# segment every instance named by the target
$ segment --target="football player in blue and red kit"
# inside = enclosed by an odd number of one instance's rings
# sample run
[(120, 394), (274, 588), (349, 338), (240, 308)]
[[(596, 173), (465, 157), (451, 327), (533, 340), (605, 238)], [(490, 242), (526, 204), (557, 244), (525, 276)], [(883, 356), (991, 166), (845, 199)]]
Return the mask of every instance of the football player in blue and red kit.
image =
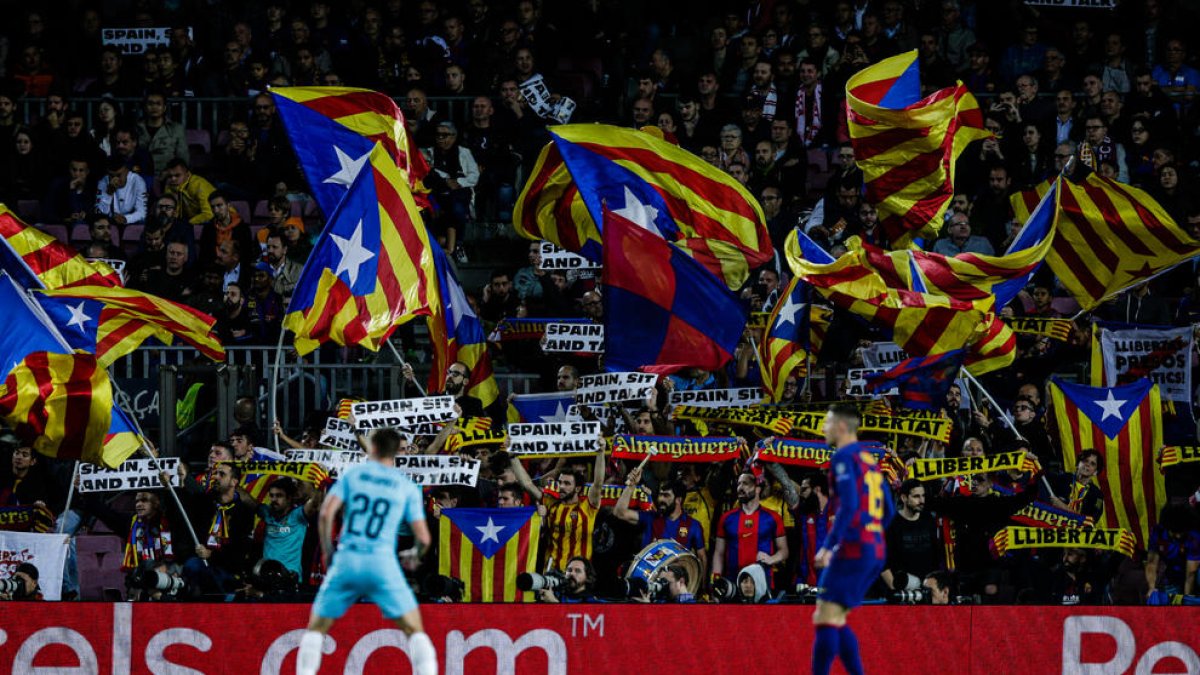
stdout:
[(821, 590), (813, 617), (815, 634), (811, 671), (816, 675), (829, 674), (834, 658), (840, 658), (847, 672), (856, 675), (863, 672), (857, 638), (846, 623), (849, 611), (861, 604), (866, 591), (879, 576), (885, 564), (885, 529), (895, 512), (887, 483), (877, 464), (876, 455), (859, 445), (857, 434), (860, 418), (857, 407), (839, 404), (830, 407), (824, 422), (826, 441), (835, 451), (831, 459), (830, 473), (836, 507), (834, 521), (823, 545), (814, 558), (815, 566), (824, 568), (819, 580)]

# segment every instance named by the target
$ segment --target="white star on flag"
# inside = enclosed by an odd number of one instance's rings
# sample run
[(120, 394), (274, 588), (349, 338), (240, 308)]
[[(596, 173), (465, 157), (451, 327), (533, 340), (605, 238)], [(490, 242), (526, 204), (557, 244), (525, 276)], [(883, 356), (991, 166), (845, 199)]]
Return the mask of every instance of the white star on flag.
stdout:
[(618, 210), (613, 210), (614, 214), (620, 216), (644, 229), (657, 234), (659, 230), (655, 224), (659, 211), (654, 207), (640, 202), (627, 185), (624, 189), (624, 207)]
[(66, 325), (68, 327), (75, 326), (84, 327), (87, 322), (91, 320), (92, 317), (87, 316), (84, 310), (85, 302), (81, 302), (76, 307), (67, 306), (71, 316)]
[(1098, 400), (1094, 402), (1103, 410), (1101, 421), (1106, 420), (1109, 416), (1114, 416), (1121, 420), (1125, 418), (1121, 413), (1121, 406), (1128, 402), (1125, 400), (1116, 400), (1110, 388), (1107, 393), (1107, 397), (1104, 401)]
[(362, 220), (360, 219), (350, 239), (346, 239), (335, 234), (332, 237), (342, 256), (335, 271), (335, 276), (340, 276), (344, 271), (348, 275), (351, 287), (355, 285), (361, 266), (376, 255), (362, 245)]
[(481, 543), (489, 541), (494, 541), (499, 543), (498, 534), (505, 529), (504, 527), (495, 525), (493, 520), (490, 516), (486, 525), (484, 526), (476, 526), (476, 529), (482, 533)]
[(780, 326), (787, 324), (791, 324), (796, 327), (796, 315), (807, 308), (808, 303), (800, 302), (794, 302), (793, 294), (789, 294), (786, 299), (784, 306), (780, 309), (778, 316)]
[(352, 158), (335, 145), (334, 148), (340, 168), (337, 172), (331, 175), (322, 182), (340, 185), (348, 189), (355, 179), (362, 168), (369, 158), (370, 153), (369, 151), (356, 159)]
[(557, 409), (552, 414), (541, 416), (541, 422), (555, 422), (563, 420), (566, 414), (566, 411), (561, 401), (558, 402)]

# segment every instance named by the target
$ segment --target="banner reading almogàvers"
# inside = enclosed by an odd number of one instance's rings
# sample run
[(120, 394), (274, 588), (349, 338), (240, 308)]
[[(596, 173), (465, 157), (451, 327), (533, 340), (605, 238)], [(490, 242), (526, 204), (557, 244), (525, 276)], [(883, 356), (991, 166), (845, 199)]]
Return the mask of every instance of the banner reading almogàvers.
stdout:
[(407, 429), (422, 424), (454, 420), (457, 415), (454, 410), (454, 398), (450, 396), (430, 396), (426, 397), (380, 401), (371, 401), (352, 404), (351, 408), (357, 430), (370, 430), (382, 428)]
[(1164, 446), (1159, 454), (1159, 465), (1164, 468), (1183, 463), (1191, 463), (1200, 462), (1200, 446)]
[(509, 443), (508, 453), (526, 458), (570, 456), (575, 455), (596, 454), (603, 446), (603, 440), (601, 436), (601, 426), (599, 422), (556, 422), (552, 423), (513, 423), (508, 425)]
[(157, 460), (141, 459), (128, 459), (116, 469), (108, 469), (88, 463), (79, 463), (79, 476), (78, 490), (82, 493), (123, 491), (128, 490), (155, 490), (163, 488), (156, 467), (168, 473), (172, 487), (180, 487), (182, 483), (178, 471), (179, 458), (162, 458)]
[(657, 381), (658, 375), (636, 372), (613, 372), (582, 376), (575, 391), (576, 403), (580, 405), (597, 405), (609, 403), (620, 403), (632, 401), (643, 401), (649, 396)]
[(716, 462), (734, 459), (743, 455), (746, 449), (745, 442), (738, 437), (690, 437), (643, 435), (627, 435), (623, 434), (614, 436), (611, 441), (613, 459), (642, 460), (653, 446), (658, 451), (649, 461), (676, 462)]

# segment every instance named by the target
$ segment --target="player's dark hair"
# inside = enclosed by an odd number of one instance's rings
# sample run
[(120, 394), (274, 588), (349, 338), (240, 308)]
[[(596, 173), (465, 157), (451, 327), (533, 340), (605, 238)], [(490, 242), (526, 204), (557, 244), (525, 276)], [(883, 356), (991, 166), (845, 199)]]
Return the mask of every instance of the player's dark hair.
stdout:
[(377, 455), (381, 457), (388, 458), (394, 457), (399, 453), (400, 442), (402, 438), (398, 432), (392, 429), (379, 429), (372, 434), (371, 439)]
[(835, 418), (844, 422), (851, 433), (856, 433), (861, 422), (861, 416), (858, 409), (855, 405), (843, 403), (837, 403), (830, 406), (828, 410)]

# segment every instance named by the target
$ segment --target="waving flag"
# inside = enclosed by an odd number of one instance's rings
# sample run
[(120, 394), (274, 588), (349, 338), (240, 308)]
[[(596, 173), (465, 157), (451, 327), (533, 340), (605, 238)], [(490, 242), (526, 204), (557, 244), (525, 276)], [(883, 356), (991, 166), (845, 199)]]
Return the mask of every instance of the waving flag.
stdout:
[(384, 93), (363, 89), (339, 87), (279, 87), (271, 89), (279, 114), (289, 134), (289, 138), (315, 198), (324, 213), (330, 215), (348, 191), (359, 171), (365, 166), (376, 143), (382, 144), (419, 204), (424, 205), (422, 180), (429, 170), (426, 161), (409, 137), (403, 114), (394, 101)]
[(764, 388), (772, 402), (781, 399), (787, 377), (795, 372), (801, 376), (806, 375), (810, 356), (818, 353), (833, 311), (825, 307), (811, 305), (811, 287), (798, 277), (793, 277), (768, 319), (767, 328), (758, 347), (758, 357)]
[(537, 394), (514, 395), (509, 401), (507, 420), (510, 423), (560, 422), (565, 420), (568, 410), (574, 403), (574, 391)]
[(6, 331), (0, 331), (0, 372), (5, 373), (5, 383), (0, 395), (0, 412), (11, 426), (40, 452), (63, 459), (78, 459), (115, 468), (136, 451), (142, 444), (127, 416), (113, 404), (111, 384), (106, 371), (89, 355), (75, 354), (47, 319), (10, 277), (0, 274), (0, 310), (6, 318)]
[(471, 508), (442, 509), (439, 521), (438, 574), (461, 580), (464, 585), (462, 602), (534, 602), (534, 593), (517, 591), (516, 580), (518, 575), (537, 571), (537, 551), (541, 528), (541, 518), (534, 507), (489, 509)]
[[(1089, 172), (1082, 180), (1063, 180), (1057, 215), (1057, 235), (1046, 258), (1051, 269), (1084, 310), (1089, 310), (1128, 287), (1146, 280), (1176, 264), (1200, 254), (1200, 243), (1189, 236), (1148, 193), (1137, 188)], [(1010, 199), (1018, 218), (1025, 213), (1050, 186), (1044, 183), (1033, 190), (1015, 194)]]
[(993, 312), (982, 310), (971, 302), (933, 293), (890, 287), (874, 267), (867, 263), (865, 249), (856, 241), (850, 241), (848, 253), (835, 260), (801, 232), (794, 230), (785, 247), (789, 264), (795, 272), (836, 305), (877, 324), (892, 329), (894, 341), (912, 356), (930, 356), (968, 347), (966, 363), (971, 373), (980, 374), (1008, 366), (1015, 357), (1015, 335)]
[(5, 206), (0, 203), (0, 234), (4, 242), (0, 249), (0, 268), (23, 288), (59, 288), (75, 285), (122, 286), (120, 276), (106, 264), (88, 262), (73, 249), (50, 235), (26, 225)]
[(433, 352), (432, 366), (429, 382), (430, 391), (444, 391), (446, 373), (452, 362), (461, 361), (470, 369), (470, 385), (467, 393), (479, 399), (485, 407), (490, 406), (499, 396), (499, 390), (495, 380), (482, 324), (470, 305), (457, 278), (443, 250), (435, 244), (432, 251), (438, 283), (438, 296), (431, 305), (431, 314), (427, 320)]
[(745, 327), (748, 314), (735, 296), (697, 262), (661, 238), (612, 211), (605, 211), (603, 295), (606, 346), (604, 364), (609, 371), (641, 370), (663, 374), (689, 367), (717, 370), (730, 360)]
[(894, 248), (904, 248), (915, 237), (933, 238), (941, 228), (944, 214), (953, 195), (956, 160), (969, 143), (991, 136), (983, 127), (983, 114), (976, 100), (961, 82), (921, 98), (918, 53), (914, 50), (885, 59), (860, 71), (849, 79), (846, 86), (849, 130), (857, 164), (864, 172), (868, 201), (876, 205), (885, 235)]
[(925, 357), (914, 357), (903, 360), (884, 373), (872, 376), (867, 379), (867, 390), (874, 393), (896, 386), (907, 408), (941, 411), (946, 406), (946, 398), (950, 387), (955, 381), (966, 354), (965, 350), (959, 349)]
[(1097, 450), (1101, 455), (1101, 473), (1097, 476), (1104, 498), (1103, 525), (1110, 528), (1123, 528), (1133, 532), (1139, 549), (1144, 550), (1152, 528), (1166, 499), (1163, 475), (1156, 461), (1156, 455), (1163, 444), (1161, 415), (1162, 411), (1158, 387), (1145, 378), (1129, 385), (1114, 387), (1093, 387), (1065, 382), (1056, 377), (1052, 379), (1048, 389), (1067, 470), (1073, 470), (1079, 453), (1087, 449)]
[(518, 233), (531, 239), (548, 240), (597, 262), (601, 258), (600, 247), (604, 207), (677, 245), (725, 282), (730, 289), (740, 289), (751, 270), (771, 260), (773, 253), (761, 208), (748, 191), (733, 178), (694, 155), (649, 133), (605, 125), (581, 124), (552, 127), (552, 142), (545, 147), (514, 209), (514, 225)]
[(225, 351), (214, 332), (215, 319), (193, 308), (139, 291), (116, 287), (75, 286), (67, 288), (34, 293), (33, 298), (51, 319), (72, 348), (95, 354), (102, 368), (132, 351), (148, 338), (154, 337), (164, 344), (171, 344), (175, 338), (192, 346), (214, 361), (224, 361)]
[(300, 275), (283, 325), (294, 332), (296, 351), (305, 355), (327, 340), (343, 345), (361, 345), (376, 352), (399, 324), (417, 315), (429, 315), (429, 290), (436, 282), (432, 251), (427, 231), (406, 184), (382, 145), (376, 145), (348, 192), (331, 217)]

